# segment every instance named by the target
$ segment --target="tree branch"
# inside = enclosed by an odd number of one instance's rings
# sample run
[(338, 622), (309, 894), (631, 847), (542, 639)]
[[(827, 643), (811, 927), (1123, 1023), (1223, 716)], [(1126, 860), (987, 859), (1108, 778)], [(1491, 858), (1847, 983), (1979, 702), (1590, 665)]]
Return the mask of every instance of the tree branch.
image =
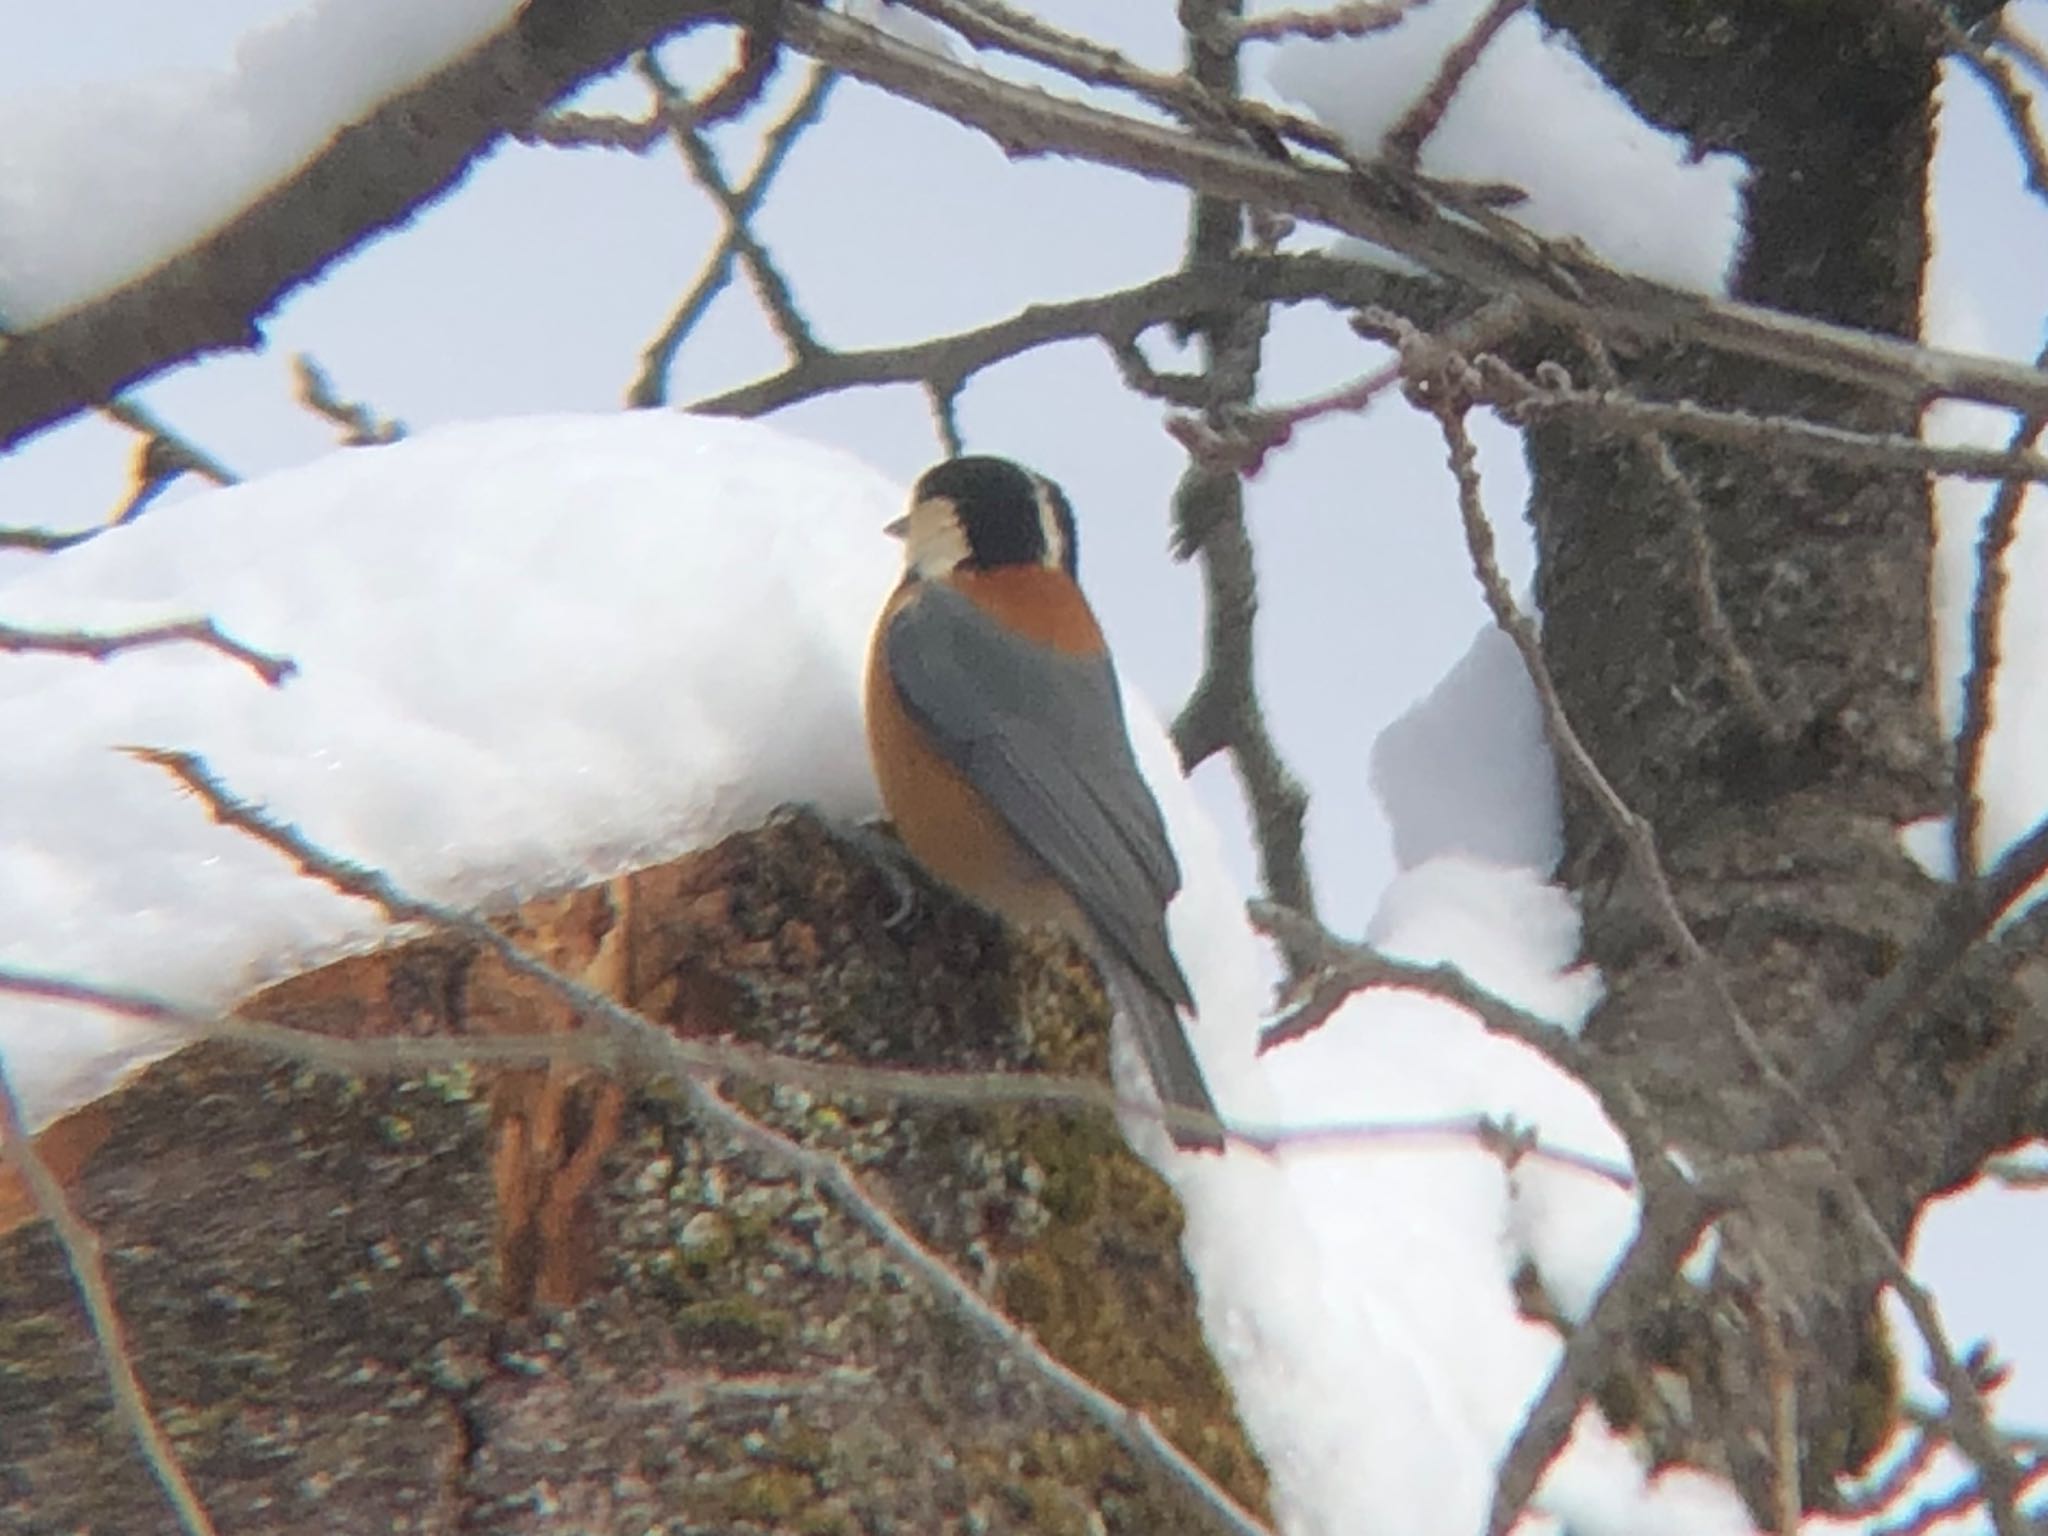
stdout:
[(11, 1165), (28, 1191), (37, 1211), (47, 1219), (66, 1260), (88, 1320), (117, 1420), (125, 1427), (187, 1536), (215, 1536), (215, 1526), (191, 1485), (172, 1444), (151, 1409), (127, 1346), (120, 1313), (103, 1263), (101, 1245), (89, 1225), (73, 1209), (60, 1182), (43, 1161), (27, 1131), (5, 1069), (0, 1069), (0, 1164)]
[(614, 68), (637, 50), (720, 11), (703, 0), (531, 0), (512, 23), (453, 64), (379, 104), (368, 116), (339, 130), (325, 147), (288, 179), (262, 195), (210, 235), (133, 281), (17, 336), (0, 351), (0, 450), (88, 406), (111, 401), (121, 390), (163, 369), (203, 353), (258, 345), (258, 324), (288, 293), (376, 234), (397, 225), (452, 187), (479, 156), (583, 81)]
[(0, 623), (0, 652), (38, 652), (104, 660), (122, 652), (173, 644), (193, 644), (212, 649), (251, 668), (267, 685), (278, 687), (295, 673), (297, 664), (287, 657), (260, 651), (231, 638), (208, 617), (111, 632), (35, 630)]
[(994, 79), (820, 10), (797, 7), (783, 17), (787, 41), (826, 63), (985, 133), (1014, 154), (1058, 154), (1125, 169), (1201, 193), (1321, 223), (1388, 247), (1442, 274), (1522, 298), (1535, 313), (1617, 338), (1665, 342), (1675, 338), (1911, 402), (1943, 395), (2025, 410), (2048, 409), (2048, 373), (1989, 357), (1950, 352), (1736, 300), (1721, 299), (1627, 276), (1531, 236), (1509, 246), (1421, 196), (1416, 184), (1369, 167), (1337, 170), (1291, 162)]

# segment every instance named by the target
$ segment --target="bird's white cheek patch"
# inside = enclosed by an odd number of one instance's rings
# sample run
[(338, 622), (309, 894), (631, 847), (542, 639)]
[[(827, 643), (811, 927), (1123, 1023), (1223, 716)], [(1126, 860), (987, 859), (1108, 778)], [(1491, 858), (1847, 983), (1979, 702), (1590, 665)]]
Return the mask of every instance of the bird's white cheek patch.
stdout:
[(914, 504), (909, 514), (906, 536), (906, 555), (909, 568), (921, 578), (929, 580), (943, 579), (968, 560), (972, 552), (952, 499), (944, 497), (934, 497)]

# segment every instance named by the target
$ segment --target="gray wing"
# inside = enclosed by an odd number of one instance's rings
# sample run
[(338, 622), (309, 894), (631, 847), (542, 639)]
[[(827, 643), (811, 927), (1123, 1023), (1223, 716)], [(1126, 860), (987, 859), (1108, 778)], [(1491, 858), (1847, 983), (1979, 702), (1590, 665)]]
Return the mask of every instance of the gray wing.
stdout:
[(1106, 943), (1160, 995), (1191, 1008), (1190, 990), (1168, 944), (1163, 911), (1180, 886), (1180, 874), (1160, 812), (1132, 757), (1114, 671), (1106, 658), (1077, 657), (1017, 641), (958, 593), (934, 583), (895, 616), (884, 638), (884, 659), (906, 709), (943, 757), (989, 800), (1018, 839), (1075, 899)]

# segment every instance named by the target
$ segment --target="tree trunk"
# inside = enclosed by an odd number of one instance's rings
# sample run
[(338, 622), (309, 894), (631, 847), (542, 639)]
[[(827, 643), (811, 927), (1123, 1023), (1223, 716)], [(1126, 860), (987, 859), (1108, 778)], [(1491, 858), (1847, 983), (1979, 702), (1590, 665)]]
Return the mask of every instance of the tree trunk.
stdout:
[[(1057, 1392), (942, 1302), (829, 1198), (660, 1097), (538, 1073), (444, 1072), (408, 1081), (353, 1081), (202, 1045), (160, 1064), (104, 1107), (112, 1132), (87, 1165), (76, 1199), (103, 1241), (143, 1383), (222, 1532), (563, 1532), (1150, 1531), (1204, 1528), (1179, 1485), (1128, 1455)], [(683, 1033), (715, 1033), (805, 1056), (953, 1069), (1106, 1072), (1105, 1014), (1093, 977), (1069, 946), (1022, 944), (934, 891), (899, 929), (883, 923), (895, 899), (866, 860), (801, 819), (776, 825), (677, 864), (526, 909), (512, 922), (524, 946)], [(785, 1133), (839, 1156), (913, 1230), (1068, 1365), (1135, 1406), (1254, 1506), (1264, 1488), (1197, 1327), (1174, 1199), (1102, 1117), (855, 1101), (741, 1085), (732, 1094)], [(20, 1533), (174, 1531), (170, 1514), (113, 1418), (64, 1261), (44, 1228), (0, 1237), (0, 1527)], [(436, 938), (314, 972), (259, 995), (246, 1012), (337, 1035), (518, 1032), (572, 1027), (560, 1005), (467, 944)]]
[[(1551, 426), (1529, 435), (1546, 652), (1571, 718), (1624, 800), (1651, 823), (1679, 903), (1777, 1062), (1796, 1081), (1924, 927), (1939, 890), (1900, 853), (1895, 827), (1945, 807), (1947, 753), (1936, 722), (1929, 622), (1932, 522), (1925, 480), (1682, 442), (1672, 446), (1703, 503), (1717, 597), (1771, 704), (1768, 721), (1745, 708), (1700, 621), (1702, 571), (1648, 454), (1622, 435)], [(1723, 1463), (1767, 1521), (1772, 1485), (1767, 1307), (1792, 1356), (1805, 1504), (1824, 1503), (1833, 1475), (1866, 1459), (1887, 1426), (1896, 1383), (1875, 1310), (1883, 1263), (1845, 1215), (1807, 1121), (1771, 1092), (1664, 935), (1611, 827), (1585, 795), (1568, 794), (1566, 875), (1583, 900), (1588, 948), (1611, 988), (1587, 1038), (1615, 1059), (1692, 1163), (1743, 1188), (1714, 1291), (1699, 1304), (1674, 1285), (1674, 1304), (1636, 1329), (1634, 1374), (1675, 1367), (1687, 1378), (1687, 1406), (1657, 1439), (1668, 1454)], [(1646, 113), (1706, 148), (1738, 151), (1754, 168), (1739, 296), (1895, 335), (1917, 335), (1937, 49), (1932, 29), (1907, 6), (1718, 3), (1679, 7), (1543, 0), (1542, 8)], [(1901, 1247), (1922, 1201), (1970, 1175), (1987, 1154), (2039, 1125), (2040, 1095), (1980, 1092), (2014, 1027), (2009, 999), (1982, 988), (1882, 1044), (1828, 1109), (1850, 1147), (1857, 1183)], [(1668, 347), (1617, 360), (1631, 390), (1890, 432), (1917, 431), (1915, 408), (1694, 350)]]

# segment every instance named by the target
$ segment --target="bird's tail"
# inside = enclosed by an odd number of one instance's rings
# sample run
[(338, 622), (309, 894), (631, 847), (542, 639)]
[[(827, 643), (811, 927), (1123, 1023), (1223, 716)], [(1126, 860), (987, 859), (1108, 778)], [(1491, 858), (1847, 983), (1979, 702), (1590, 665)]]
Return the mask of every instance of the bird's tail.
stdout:
[[(1161, 1104), (1169, 1109), (1196, 1112), (1215, 1122), (1219, 1114), (1174, 1002), (1145, 983), (1132, 969), (1113, 957), (1103, 957), (1098, 963), (1112, 1007), (1129, 1021)], [(1169, 1121), (1166, 1128), (1175, 1146), (1181, 1150), (1220, 1151), (1225, 1147), (1225, 1135), (1214, 1125), (1179, 1124)]]

